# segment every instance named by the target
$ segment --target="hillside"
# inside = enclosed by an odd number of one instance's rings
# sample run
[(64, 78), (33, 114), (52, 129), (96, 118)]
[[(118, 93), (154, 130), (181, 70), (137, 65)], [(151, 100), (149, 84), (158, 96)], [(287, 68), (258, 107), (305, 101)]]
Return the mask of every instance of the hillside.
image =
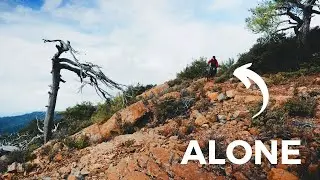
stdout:
[[(7, 173), (3, 178), (34, 179), (44, 178), (59, 179), (183, 179), (268, 179), (272, 180), (289, 179), (319, 179), (320, 135), (320, 74), (299, 77), (283, 78), (279, 74), (264, 77), (270, 91), (270, 102), (266, 111), (256, 119), (251, 119), (252, 115), (260, 108), (261, 96), (259, 89), (253, 85), (250, 89), (246, 89), (243, 84), (233, 79), (223, 83), (216, 83), (200, 79), (173, 84), (166, 83), (155, 87), (139, 96), (139, 101), (121, 110), (103, 123), (94, 124), (86, 128), (64, 141), (51, 141), (35, 151), (36, 158), (28, 163), (26, 171), (20, 169), (21, 173)], [(273, 165), (264, 157), (261, 165), (255, 165), (252, 160), (243, 165), (232, 164), (226, 160), (226, 165), (201, 165), (197, 162), (190, 162), (186, 165), (179, 164), (190, 140), (198, 140), (199, 144), (204, 155), (208, 160), (208, 140), (216, 140), (216, 154), (218, 158), (225, 158), (226, 146), (231, 142), (238, 139), (246, 141), (252, 146), (255, 140), (261, 140), (270, 148), (270, 140), (301, 139), (303, 143), (298, 147), (302, 161), (302, 165), (289, 165), (281, 164), (281, 146), (278, 146), (278, 164)], [(234, 150), (235, 156), (241, 158), (244, 154), (244, 150), (240, 148)], [(19, 168), (13, 167), (11, 172), (16, 172)]]
[(43, 119), (45, 115), (45, 112), (31, 112), (33, 113), (29, 113), (21, 115), (16, 116), (0, 117), (0, 135), (4, 133), (13, 133), (18, 131), (31, 121), (36, 118)]

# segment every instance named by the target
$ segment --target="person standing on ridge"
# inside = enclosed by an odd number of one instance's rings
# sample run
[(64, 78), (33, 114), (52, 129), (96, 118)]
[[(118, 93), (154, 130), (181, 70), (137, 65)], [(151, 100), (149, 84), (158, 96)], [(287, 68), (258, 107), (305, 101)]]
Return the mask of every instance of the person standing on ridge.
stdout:
[(218, 66), (219, 66), (218, 62), (215, 56), (213, 56), (212, 59), (211, 58), (208, 62), (209, 67), (208, 78), (214, 77), (216, 75)]

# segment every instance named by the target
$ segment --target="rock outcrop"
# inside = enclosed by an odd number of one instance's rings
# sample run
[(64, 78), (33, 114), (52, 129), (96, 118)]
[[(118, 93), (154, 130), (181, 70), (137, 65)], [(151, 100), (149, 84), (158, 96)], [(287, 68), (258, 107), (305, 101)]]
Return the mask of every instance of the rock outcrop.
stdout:
[[(180, 86), (184, 89), (171, 88), (166, 84), (155, 87), (139, 96), (140, 100), (114, 114), (111, 118), (100, 124), (94, 124), (73, 135), (74, 138), (87, 137), (92, 145), (83, 149), (71, 149), (61, 142), (52, 141), (35, 151), (37, 158), (30, 162), (36, 168), (24, 173), (19, 173), (17, 164), (11, 165), (9, 173), (2, 176), (8, 179), (16, 174), (21, 179), (44, 179), (48, 178), (55, 179), (231, 179), (244, 180), (248, 179), (295, 180), (307, 175), (316, 179), (319, 172), (319, 158), (316, 153), (320, 146), (318, 139), (320, 138), (320, 94), (317, 93), (320, 88), (319, 84), (313, 83), (316, 76), (309, 76), (310, 81), (295, 79), (291, 81), (299, 85), (295, 94), (292, 84), (272, 85), (271, 80), (268, 84), (271, 99), (268, 107), (270, 111), (264, 123), (252, 118), (253, 108), (257, 106), (262, 100), (261, 92), (254, 87), (247, 89), (237, 81), (229, 81), (225, 83), (217, 84), (212, 81), (207, 82), (203, 79), (193, 81), (186, 87)], [(279, 164), (272, 164), (264, 157), (261, 165), (256, 165), (250, 161), (243, 165), (232, 164), (227, 160), (226, 165), (201, 165), (196, 161), (190, 161), (186, 166), (180, 163), (190, 140), (197, 140), (206, 160), (208, 159), (208, 140), (216, 140), (216, 153), (219, 158), (225, 158), (226, 146), (233, 141), (239, 139), (248, 142), (254, 150), (255, 139), (261, 140), (270, 151), (270, 140), (276, 140), (280, 143), (277, 149)], [(274, 113), (279, 108), (283, 108), (287, 101), (295, 96), (306, 96), (315, 98), (317, 102), (314, 117), (294, 117), (286, 116), (280, 121)], [(299, 149), (302, 166), (281, 164), (281, 139), (304, 139), (304, 143), (298, 147)], [(156, 115), (158, 111), (156, 103), (164, 101), (169, 98), (177, 101), (176, 108), (168, 109), (174, 113), (179, 110), (186, 111), (176, 116), (172, 116), (164, 121), (158, 122)], [(242, 157), (245, 153), (243, 149), (237, 147), (234, 151), (235, 157)], [(134, 129), (135, 132), (126, 133), (125, 130), (128, 126), (133, 127), (140, 126)], [(41, 153), (46, 147), (51, 147), (50, 153)]]

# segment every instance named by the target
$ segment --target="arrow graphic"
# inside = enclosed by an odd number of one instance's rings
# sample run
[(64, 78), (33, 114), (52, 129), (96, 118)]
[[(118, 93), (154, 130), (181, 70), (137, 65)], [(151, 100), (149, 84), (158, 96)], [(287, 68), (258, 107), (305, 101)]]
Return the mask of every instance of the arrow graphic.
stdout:
[(247, 89), (250, 88), (251, 84), (249, 78), (257, 84), (261, 91), (263, 98), (263, 104), (261, 110), (256, 114), (251, 118), (254, 118), (261, 114), (266, 108), (269, 101), (269, 92), (266, 84), (262, 78), (256, 73), (253, 71), (249, 69), (246, 68), (249, 68), (252, 64), (253, 63), (248, 63), (236, 69), (233, 73), (233, 75), (237, 77), (246, 87)]

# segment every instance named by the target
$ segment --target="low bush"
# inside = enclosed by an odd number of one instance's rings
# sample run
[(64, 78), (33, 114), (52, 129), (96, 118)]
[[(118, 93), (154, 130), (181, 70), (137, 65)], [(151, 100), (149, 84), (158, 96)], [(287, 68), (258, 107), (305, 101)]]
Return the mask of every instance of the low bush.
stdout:
[(180, 85), (183, 81), (183, 80), (176, 78), (176, 79), (168, 81), (169, 88), (170, 87), (172, 87), (176, 85)]
[[(271, 136), (275, 137), (288, 138), (289, 132), (287, 128), (285, 128), (285, 122), (287, 118), (287, 114), (285, 110), (282, 108), (278, 108), (280, 109), (267, 109), (261, 114), (252, 120), (252, 126), (254, 126), (258, 127), (264, 132), (271, 134)], [(254, 107), (250, 110), (252, 114), (256, 114), (260, 109), (262, 104), (258, 104), (258, 105)]]
[(82, 149), (88, 147), (90, 145), (89, 138), (86, 136), (81, 136), (81, 137), (76, 139), (72, 138), (69, 137), (64, 140), (63, 143), (68, 147), (72, 149)]
[(144, 85), (142, 85), (139, 83), (135, 85), (132, 85), (128, 86), (124, 93), (123, 93), (125, 97), (126, 101), (126, 105), (130, 105), (136, 102), (137, 102), (137, 98), (136, 97), (146, 91), (156, 86), (152, 84)]
[(7, 168), (9, 164), (8, 161), (4, 160), (0, 160), (0, 173), (3, 173), (7, 171)]
[(114, 114), (120, 110), (125, 107), (125, 105), (123, 99), (124, 98), (119, 95), (114, 98), (110, 100), (103, 103), (98, 104), (97, 109), (97, 111), (95, 112), (91, 118), (91, 121), (94, 123), (103, 123), (113, 116), (113, 114)]
[(96, 108), (92, 103), (88, 102), (83, 102), (83, 103), (75, 105), (75, 106), (67, 108), (65, 111), (60, 113), (62, 116), (61, 125), (60, 123), (59, 129), (66, 132), (65, 136), (71, 135), (81, 130), (86, 127), (90, 126), (92, 123), (91, 118), (94, 113), (95, 113), (96, 109)]
[(316, 105), (316, 101), (315, 98), (309, 97), (295, 97), (291, 99), (285, 104), (285, 108), (288, 112), (290, 116), (294, 116), (309, 117), (313, 117)]
[(182, 115), (186, 115), (189, 113), (189, 109), (194, 103), (194, 99), (190, 97), (185, 97), (180, 99), (168, 98), (160, 102), (155, 106), (156, 110), (155, 115), (158, 122), (158, 124), (163, 124), (167, 119), (171, 119)]
[(207, 59), (203, 57), (199, 57), (201, 58), (195, 60), (183, 70), (177, 74), (177, 78), (180, 79), (193, 79), (198, 78), (205, 77), (207, 70), (208, 65), (207, 64)]

